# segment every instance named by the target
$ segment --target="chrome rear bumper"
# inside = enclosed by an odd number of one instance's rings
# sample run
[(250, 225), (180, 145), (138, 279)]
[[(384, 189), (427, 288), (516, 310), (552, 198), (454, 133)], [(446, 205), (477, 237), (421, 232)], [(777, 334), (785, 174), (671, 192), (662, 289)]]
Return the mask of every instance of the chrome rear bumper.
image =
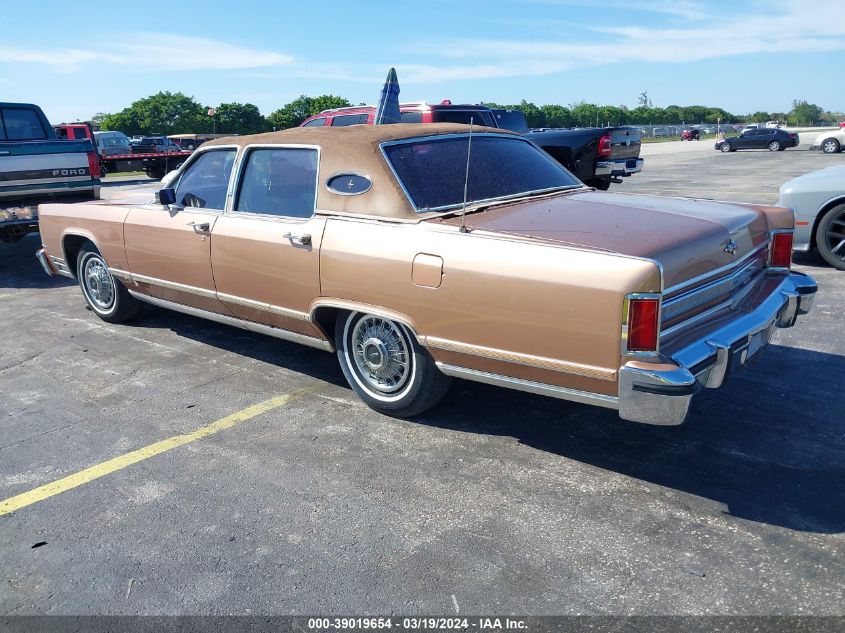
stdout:
[(818, 288), (814, 280), (803, 273), (792, 272), (784, 277), (778, 288), (753, 311), (742, 313), (734, 320), (705, 337), (674, 352), (659, 364), (631, 361), (621, 368), (619, 374), (619, 416), (626, 420), (659, 425), (679, 425), (686, 419), (693, 395), (701, 388), (719, 388), (725, 383), (731, 372), (743, 365), (769, 342), (776, 327), (783, 328), (792, 327), (799, 315), (807, 314), (811, 308)]
[(53, 276), (57, 273), (52, 269), (44, 248), (40, 248), (36, 253), (36, 257), (45, 272), (49, 276)]
[(634, 159), (621, 159), (606, 161), (597, 161), (594, 174), (596, 176), (609, 176), (613, 177), (620, 176), (628, 176), (642, 171), (644, 164), (644, 159), (640, 158)]

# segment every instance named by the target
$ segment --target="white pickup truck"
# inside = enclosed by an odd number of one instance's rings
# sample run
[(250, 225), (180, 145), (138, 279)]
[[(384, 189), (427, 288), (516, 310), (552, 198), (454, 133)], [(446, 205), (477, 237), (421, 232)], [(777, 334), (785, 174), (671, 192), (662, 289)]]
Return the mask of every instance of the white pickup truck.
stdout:
[(32, 104), (0, 102), (0, 241), (13, 242), (38, 229), (37, 205), (42, 202), (57, 201), (69, 202), (98, 199), (100, 195), (100, 169), (98, 156), (90, 140), (59, 140), (40, 107)]

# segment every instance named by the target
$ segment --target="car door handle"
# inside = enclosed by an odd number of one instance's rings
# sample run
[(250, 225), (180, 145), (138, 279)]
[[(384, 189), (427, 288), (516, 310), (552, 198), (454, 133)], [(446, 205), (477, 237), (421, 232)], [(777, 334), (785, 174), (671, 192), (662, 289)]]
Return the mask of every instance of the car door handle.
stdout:
[(292, 243), (300, 245), (307, 245), (311, 243), (311, 235), (309, 234), (295, 235), (289, 232), (283, 235), (284, 238), (290, 240)]
[(211, 225), (207, 222), (202, 222), (198, 223), (193, 221), (187, 223), (187, 226), (191, 226), (195, 232), (200, 233), (208, 233)]

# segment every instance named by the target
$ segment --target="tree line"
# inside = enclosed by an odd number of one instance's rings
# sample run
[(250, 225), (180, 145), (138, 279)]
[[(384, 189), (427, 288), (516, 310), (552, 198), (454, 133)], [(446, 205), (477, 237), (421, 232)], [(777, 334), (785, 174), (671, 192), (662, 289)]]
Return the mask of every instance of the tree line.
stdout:
[[(121, 111), (113, 114), (98, 113), (92, 120), (104, 130), (118, 130), (130, 135), (143, 135), (189, 133), (249, 134), (296, 127), (308, 117), (327, 109), (353, 105), (348, 99), (333, 95), (308, 96), (302, 95), (266, 116), (262, 115), (257, 106), (250, 103), (223, 103), (211, 108), (182, 93), (161, 92), (136, 101)], [(640, 95), (638, 107), (598, 105), (580, 101), (566, 106), (551, 104), (539, 106), (524, 100), (516, 104), (484, 103), (491, 107), (519, 110), (524, 114), (530, 127), (577, 127), (611, 125), (662, 125), (734, 123), (775, 120), (798, 126), (812, 125), (822, 120), (835, 121), (844, 118), (841, 113), (825, 112), (820, 106), (796, 99), (789, 113), (760, 111), (744, 115), (736, 115), (717, 107), (701, 106), (680, 106), (654, 107), (645, 91)]]

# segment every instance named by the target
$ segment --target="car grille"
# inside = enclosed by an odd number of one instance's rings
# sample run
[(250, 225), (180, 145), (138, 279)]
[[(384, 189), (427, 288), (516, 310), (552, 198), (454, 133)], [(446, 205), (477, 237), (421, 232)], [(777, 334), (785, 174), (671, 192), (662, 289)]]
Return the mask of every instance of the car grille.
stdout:
[(767, 267), (768, 249), (767, 244), (760, 247), (729, 268), (715, 272), (704, 278), (686, 282), (682, 287), (671, 289), (664, 300), (662, 308), (661, 334), (665, 335), (681, 327), (688, 321), (705, 312), (725, 308)]

